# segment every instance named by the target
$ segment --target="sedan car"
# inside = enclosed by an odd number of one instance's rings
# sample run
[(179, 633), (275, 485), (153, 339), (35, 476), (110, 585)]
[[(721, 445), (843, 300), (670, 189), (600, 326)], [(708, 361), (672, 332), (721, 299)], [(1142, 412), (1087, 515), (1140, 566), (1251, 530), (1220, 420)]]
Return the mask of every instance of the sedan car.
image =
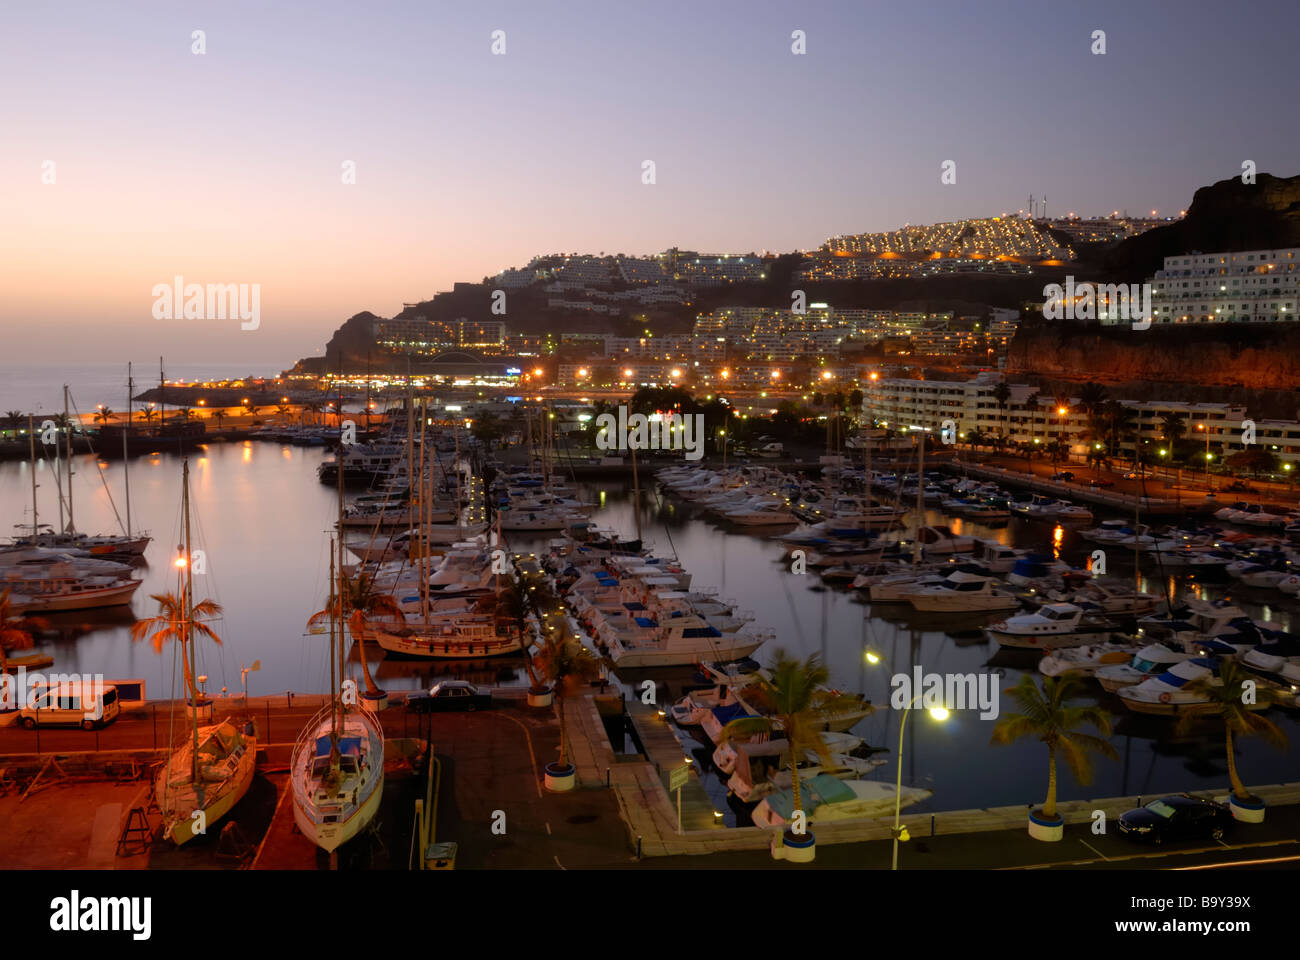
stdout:
[(1075, 478), (1074, 473), (1067, 471), (1055, 473), (1051, 478), (1052, 480), (1061, 481), (1073, 481)]
[(1225, 805), (1183, 794), (1167, 796), (1153, 801), (1142, 807), (1127, 811), (1118, 820), (1120, 833), (1129, 839), (1160, 844), (1166, 840), (1189, 839), (1220, 839), (1234, 821), (1230, 808)]
[(406, 706), (409, 711), (420, 713), (447, 711), (473, 711), (491, 707), (492, 701), (491, 694), (483, 692), (471, 683), (460, 680), (445, 680), (436, 684), (427, 692), (420, 691), (407, 695)]
[(1115, 482), (1107, 479), (1093, 479), (1089, 481), (1089, 486), (1096, 488), (1110, 488), (1115, 486)]

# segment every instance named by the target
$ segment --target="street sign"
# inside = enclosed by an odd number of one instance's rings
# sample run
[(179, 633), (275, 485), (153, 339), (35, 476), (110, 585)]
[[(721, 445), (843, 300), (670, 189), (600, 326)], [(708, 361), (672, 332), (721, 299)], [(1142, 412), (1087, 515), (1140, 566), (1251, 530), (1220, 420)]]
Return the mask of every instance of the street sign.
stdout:
[(678, 767), (674, 768), (670, 771), (669, 790), (674, 791), (679, 789), (684, 786), (688, 782), (690, 766), (686, 764), (683, 764)]

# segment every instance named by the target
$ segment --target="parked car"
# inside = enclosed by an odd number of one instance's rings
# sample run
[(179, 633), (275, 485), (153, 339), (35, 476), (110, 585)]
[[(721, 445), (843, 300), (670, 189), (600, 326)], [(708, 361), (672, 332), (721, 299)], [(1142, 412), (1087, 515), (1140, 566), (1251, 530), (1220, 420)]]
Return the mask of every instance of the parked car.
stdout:
[(1053, 481), (1065, 481), (1067, 482), (1072, 481), (1075, 479), (1074, 473), (1067, 471), (1055, 473), (1051, 478)]
[(448, 711), (472, 711), (489, 708), (492, 704), (491, 694), (483, 692), (476, 686), (466, 681), (458, 680), (445, 680), (435, 684), (428, 692), (418, 691), (407, 696), (406, 706), (409, 711), (420, 713)]
[(103, 685), (96, 689), (96, 684), (68, 682), (57, 687), (40, 688), (29, 703), (19, 711), (19, 720), (24, 727), (31, 730), (38, 726), (61, 725), (79, 726), (88, 731), (111, 723), (121, 713), (117, 688), (113, 685)]
[(1165, 840), (1221, 838), (1234, 822), (1230, 808), (1225, 805), (1184, 794), (1167, 796), (1122, 814), (1118, 821), (1121, 834), (1132, 840), (1162, 844)]
[(1097, 478), (1089, 481), (1089, 486), (1099, 488), (1110, 488), (1115, 486), (1115, 482), (1108, 479)]

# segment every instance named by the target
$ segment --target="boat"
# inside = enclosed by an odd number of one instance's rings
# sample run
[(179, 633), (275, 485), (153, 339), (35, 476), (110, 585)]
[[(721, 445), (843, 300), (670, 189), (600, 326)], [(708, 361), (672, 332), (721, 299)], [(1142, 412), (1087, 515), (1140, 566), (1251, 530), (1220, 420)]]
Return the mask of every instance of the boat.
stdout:
[(1078, 646), (1108, 639), (1113, 628), (1109, 621), (1093, 616), (1086, 617), (1083, 608), (1071, 603), (1047, 603), (1035, 611), (1008, 618), (987, 628), (988, 636), (1004, 647), (1046, 650)]
[(940, 583), (909, 594), (906, 601), (919, 612), (948, 612), (952, 613), (1015, 610), (1022, 606), (1019, 597), (994, 587), (993, 578), (957, 571), (951, 574)]
[[(1216, 705), (1203, 693), (1193, 687), (1196, 682), (1207, 680), (1216, 684), (1220, 660), (1212, 657), (1192, 657), (1174, 664), (1161, 674), (1148, 678), (1137, 684), (1119, 689), (1118, 695), (1124, 706), (1133, 712), (1165, 716), (1175, 716), (1189, 713), (1214, 712)], [(1250, 710), (1265, 710), (1271, 704), (1266, 700), (1253, 704), (1244, 704)]]
[[(752, 803), (777, 790), (790, 788), (792, 781), (790, 766), (790, 746), (787, 740), (780, 739), (757, 743), (738, 744), (731, 774), (727, 782), (728, 791), (743, 803)], [(886, 759), (881, 757), (865, 758), (828, 752), (824, 758), (812, 749), (807, 749), (796, 765), (801, 778), (825, 774), (842, 780), (858, 778), (886, 763)]]
[(1056, 677), (1068, 673), (1078, 673), (1089, 677), (1105, 666), (1127, 664), (1135, 651), (1132, 644), (1105, 642), (1057, 650), (1041, 659), (1038, 665), (1039, 672), (1045, 676)]
[[(808, 823), (819, 823), (879, 817), (892, 814), (896, 807), (908, 807), (932, 796), (932, 790), (904, 786), (898, 793), (897, 802), (895, 785), (878, 781), (856, 780), (847, 781), (822, 773), (800, 781), (801, 803)], [(792, 788), (771, 793), (754, 810), (751, 817), (755, 826), (771, 828), (787, 828), (794, 816), (794, 797)]]
[(1159, 675), (1171, 666), (1192, 656), (1190, 652), (1177, 651), (1162, 644), (1155, 643), (1147, 645), (1138, 651), (1127, 664), (1113, 664), (1098, 667), (1094, 674), (1104, 690), (1114, 693), (1125, 687), (1132, 686), (1152, 677)]
[(240, 723), (227, 718), (216, 724), (199, 724), (200, 713), (211, 703), (202, 697), (196, 684), (195, 633), (210, 633), (205, 626), (196, 631), (195, 605), (192, 598), (192, 559), (188, 459), (184, 460), (182, 475), (182, 517), (184, 541), (177, 562), (180, 582), (180, 622), (160, 621), (157, 625), (176, 630), (177, 652), (184, 666), (190, 736), (173, 749), (154, 780), (154, 796), (163, 820), (162, 835), (179, 846), (202, 834), (233, 809), (247, 793), (254, 777), (257, 739), (253, 721)]

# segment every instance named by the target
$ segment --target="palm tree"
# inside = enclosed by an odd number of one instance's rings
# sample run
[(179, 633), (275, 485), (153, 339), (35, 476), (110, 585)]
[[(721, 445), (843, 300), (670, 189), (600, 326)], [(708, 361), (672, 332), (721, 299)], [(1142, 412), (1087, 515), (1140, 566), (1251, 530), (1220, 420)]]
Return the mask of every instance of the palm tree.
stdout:
[(405, 622), (405, 614), (400, 605), (392, 595), (375, 590), (373, 579), (369, 574), (362, 572), (353, 578), (343, 573), (341, 590), (337, 593), (332, 590), (325, 608), (311, 615), (308, 622), (309, 628), (336, 618), (341, 625), (346, 618), (350, 632), (356, 640), (367, 692), (377, 697), (380, 693), (371, 675), (365, 650), (364, 636), (368, 630), (370, 616), (391, 617), (401, 622)]
[(1044, 678), (1041, 692), (1031, 675), (1025, 674), (1017, 685), (1006, 690), (1024, 712), (1004, 716), (995, 726), (990, 743), (1006, 744), (1031, 734), (1048, 745), (1049, 757), (1049, 780), (1046, 800), (1041, 810), (1044, 819), (1055, 821), (1057, 817), (1057, 754), (1061, 753), (1075, 778), (1081, 785), (1089, 783), (1092, 777), (1091, 753), (1098, 753), (1110, 759), (1117, 759), (1117, 752), (1107, 740), (1077, 731), (1084, 724), (1092, 725), (1105, 737), (1111, 733), (1110, 714), (1096, 706), (1070, 707), (1065, 702), (1084, 687), (1077, 673), (1067, 673), (1059, 677)]
[[(218, 618), (222, 612), (222, 606), (208, 598), (192, 604), (187, 616), (184, 600), (171, 592), (150, 595), (158, 605), (159, 611), (158, 615), (136, 621), (131, 627), (130, 634), (133, 642), (139, 642), (152, 634), (152, 643), (156, 653), (160, 653), (167, 642), (173, 640), (189, 641), (195, 632), (205, 636), (220, 645), (221, 640), (213, 630), (199, 618)], [(199, 692), (190, 669), (188, 657), (181, 657), (185, 681), (192, 703), (199, 702)]]
[(216, 422), (218, 429), (221, 429), (223, 423), (226, 416), (223, 410), (219, 409), (214, 409), (210, 415), (210, 418)]
[(1041, 400), (1043, 396), (1040, 391), (1035, 390), (1025, 399), (1025, 405), (1028, 409), (1030, 414), (1030, 440), (1031, 444), (1035, 437), (1036, 427), (1036, 418)]
[(95, 414), (93, 419), (102, 424), (107, 424), (111, 419), (113, 415), (113, 411), (108, 406), (100, 406)]
[(1006, 430), (1006, 415), (1007, 403), (1011, 394), (1011, 387), (1003, 380), (998, 383), (992, 391), (992, 395), (997, 402), (1002, 413), (1002, 432), (1005, 436)]
[[(1225, 745), (1229, 778), (1233, 797), (1243, 803), (1256, 800), (1240, 779), (1236, 766), (1233, 738), (1234, 733), (1240, 736), (1259, 735), (1269, 744), (1284, 750), (1288, 741), (1285, 732), (1269, 719), (1249, 709), (1244, 702), (1245, 683), (1253, 679), (1236, 661), (1223, 660), (1219, 669), (1219, 683), (1214, 683), (1211, 677), (1200, 678), (1188, 685), (1188, 689), (1207, 697), (1212, 706), (1211, 715), (1223, 717), (1225, 732)], [(1278, 693), (1271, 688), (1259, 687), (1256, 694), (1258, 702), (1272, 705), (1280, 700)], [(1198, 716), (1188, 712), (1180, 720), (1176, 731), (1181, 735), (1189, 732)]]
[(156, 414), (156, 410), (151, 407), (145, 407), (140, 410), (140, 418), (148, 423), (153, 419)]
[(507, 621), (514, 627), (525, 656), (525, 667), (531, 681), (530, 693), (541, 694), (546, 692), (546, 685), (533, 661), (531, 646), (526, 636), (529, 631), (528, 618), (536, 615), (536, 607), (533, 601), (533, 593), (521, 574), (511, 580), (496, 595), (495, 615), (497, 619)]
[(15, 605), (11, 601), (11, 592), (6, 588), (0, 595), (0, 678), (7, 674), (7, 652), (31, 648), (34, 644), (33, 631), (48, 628), (49, 622), (43, 617), (25, 617), (16, 614)]
[[(1125, 406), (1119, 400), (1108, 400), (1102, 405), (1101, 416), (1105, 436), (1108, 443), (1111, 458), (1116, 457), (1118, 445), (1124, 440), (1133, 435), (1136, 427), (1137, 412), (1133, 409)], [(1135, 461), (1136, 459), (1136, 443), (1135, 445)]]
[(829, 672), (817, 653), (800, 662), (779, 648), (767, 676), (761, 674), (749, 700), (767, 715), (734, 719), (722, 729), (721, 743), (733, 739), (748, 739), (758, 735), (769, 734), (779, 725), (788, 743), (793, 795), (793, 810), (803, 810), (797, 762), (811, 748), (828, 766), (831, 762), (830, 752), (820, 733), (829, 717), (845, 706), (860, 704), (856, 698), (825, 689), (829, 681)]
[(1099, 383), (1088, 381), (1080, 390), (1081, 405), (1086, 413), (1093, 415), (1097, 414), (1107, 398), (1107, 389)]
[(1171, 457), (1178, 444), (1186, 434), (1186, 423), (1183, 416), (1176, 413), (1164, 414), (1161, 420), (1161, 436), (1170, 447)]
[(560, 724), (560, 734), (558, 767), (566, 769), (570, 766), (568, 760), (565, 715), (565, 700), (579, 689), (583, 683), (600, 676), (600, 661), (587, 650), (577, 638), (570, 635), (562, 624), (543, 631), (544, 645), (535, 658), (536, 665), (549, 680), (555, 696)]
[(7, 426), (12, 429), (16, 429), (20, 427), (26, 419), (25, 415), (20, 411), (12, 410), (5, 413), (5, 421)]

